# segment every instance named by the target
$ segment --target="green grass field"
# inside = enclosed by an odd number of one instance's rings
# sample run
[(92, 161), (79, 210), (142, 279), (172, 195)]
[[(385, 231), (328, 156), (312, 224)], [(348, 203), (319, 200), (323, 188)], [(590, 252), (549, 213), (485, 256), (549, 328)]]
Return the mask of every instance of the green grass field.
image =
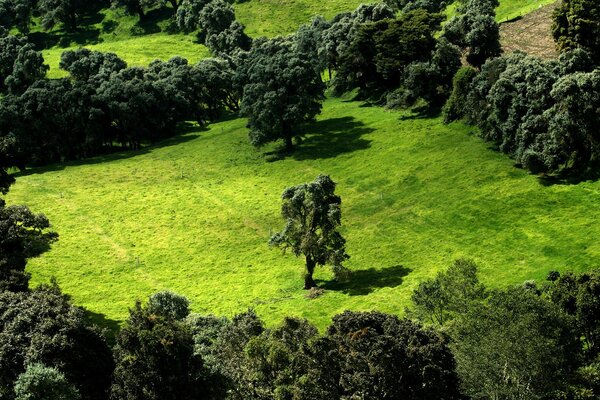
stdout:
[[(529, 279), (543, 280), (549, 270), (585, 270), (598, 265), (600, 259), (599, 226), (594, 222), (600, 218), (600, 182), (549, 185), (513, 165), (509, 158), (490, 149), (463, 124), (443, 125), (440, 119), (391, 111), (336, 99), (328, 99), (318, 122), (305, 129), (306, 137), (296, 154), (280, 161), (267, 154), (273, 147), (257, 151), (249, 145), (244, 120), (238, 119), (214, 124), (207, 130), (192, 128), (180, 136), (140, 152), (129, 152), (82, 162), (25, 171), (7, 197), (10, 204), (28, 204), (34, 211), (46, 213), (61, 237), (50, 252), (28, 264), (35, 284), (55, 278), (76, 303), (114, 320), (123, 320), (134, 300), (166, 288), (190, 297), (193, 311), (229, 315), (253, 306), (268, 323), (278, 322), (286, 315), (305, 316), (322, 328), (328, 324), (331, 316), (346, 309), (361, 310), (375, 309), (402, 314), (416, 285), (460, 257), (472, 257), (480, 264), (482, 280), (493, 286), (517, 284)], [(351, 257), (347, 265), (355, 274), (349, 283), (335, 285), (326, 269), (320, 270), (318, 276), (327, 292), (315, 300), (306, 299), (302, 286), (303, 261), (267, 247), (268, 233), (281, 227), (279, 196), (285, 187), (314, 179), (320, 172), (332, 175), (343, 201), (343, 230)]]
[[(79, 32), (72, 34), (59, 30), (44, 33), (34, 26), (33, 31), (38, 42), (44, 48), (43, 55), (50, 68), (48, 77), (57, 78), (67, 76), (66, 72), (59, 70), (60, 55), (66, 50), (84, 47), (94, 50), (115, 52), (130, 65), (144, 66), (156, 59), (165, 60), (178, 54), (193, 63), (210, 55), (205, 46), (198, 44), (195, 35), (169, 33), (171, 11), (165, 10), (151, 12), (146, 21), (140, 24), (138, 17), (125, 15), (122, 10), (103, 10), (88, 20)], [(358, 0), (330, 0), (326, 1), (304, 0), (251, 0), (236, 5), (237, 18), (246, 26), (247, 33), (254, 37), (285, 35), (295, 32), (301, 24), (308, 23), (313, 16), (320, 15), (330, 18), (339, 12), (353, 10), (364, 1)], [(497, 21), (504, 21), (527, 13), (554, 0), (501, 0), (501, 4), (497, 11)], [(452, 14), (454, 6), (450, 6), (448, 14)]]

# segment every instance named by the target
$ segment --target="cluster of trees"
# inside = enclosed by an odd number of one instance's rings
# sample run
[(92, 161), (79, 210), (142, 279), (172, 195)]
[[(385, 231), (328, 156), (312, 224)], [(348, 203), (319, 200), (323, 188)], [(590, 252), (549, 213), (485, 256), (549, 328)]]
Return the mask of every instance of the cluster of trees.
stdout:
[(517, 163), (533, 172), (581, 174), (592, 173), (596, 170), (600, 156), (600, 137), (598, 131), (598, 118), (600, 107), (600, 73), (598, 66), (600, 23), (600, 4), (581, 0), (570, 0), (562, 3), (555, 13), (553, 31), (561, 54), (558, 60), (547, 61), (521, 53), (490, 59), (479, 69), (463, 68), (455, 75), (452, 96), (446, 105), (445, 116), (447, 121), (462, 119), (480, 128), (481, 136), (515, 159)]
[(579, 274), (550, 272), (546, 282), (539, 284), (529, 280), (522, 285), (502, 290), (486, 288), (477, 278), (477, 267), (473, 261), (463, 259), (455, 262), (449, 269), (438, 274), (435, 278), (422, 282), (411, 296), (415, 307), (409, 312), (416, 318), (428, 321), (448, 334), (451, 349), (456, 361), (462, 394), (474, 399), (592, 399), (600, 396), (600, 362), (597, 338), (600, 332), (600, 271)]
[(446, 120), (462, 118), (479, 127), (482, 137), (496, 144), (500, 150), (508, 154), (524, 167), (534, 172), (558, 172), (568, 170), (573, 173), (582, 174), (595, 169), (599, 158), (598, 113), (600, 109), (600, 72), (595, 66), (589, 53), (581, 48), (561, 54), (559, 60), (547, 61), (521, 53), (517, 53), (488, 61), (480, 71), (462, 71), (455, 78), (455, 93), (447, 107)]
[(0, 48), (4, 49), (0, 62), (4, 80), (1, 88), (4, 95), (0, 104), (0, 159), (3, 167), (15, 166), (22, 168), (29, 164), (38, 164), (82, 158), (110, 151), (116, 145), (136, 149), (144, 142), (155, 141), (174, 134), (178, 122), (194, 120), (203, 123), (216, 119), (223, 110), (238, 111), (241, 92), (234, 80), (234, 69), (231, 61), (219, 59), (206, 59), (195, 65), (189, 65), (185, 59), (176, 57), (166, 62), (156, 61), (146, 68), (130, 67), (114, 54), (81, 49), (62, 53), (60, 67), (71, 74), (68, 78), (52, 80), (44, 79), (46, 68), (42, 58), (24, 39), (6, 35), (0, 39)]

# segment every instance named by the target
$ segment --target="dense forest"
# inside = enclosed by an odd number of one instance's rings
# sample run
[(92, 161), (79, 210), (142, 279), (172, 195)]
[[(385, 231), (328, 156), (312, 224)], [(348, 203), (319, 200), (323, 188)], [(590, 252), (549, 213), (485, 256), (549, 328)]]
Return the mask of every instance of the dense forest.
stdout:
[[(600, 4), (593, 0), (563, 0), (554, 13), (552, 34), (560, 55), (556, 60), (545, 60), (522, 53), (503, 54), (495, 11), (498, 0), (462, 0), (451, 18), (445, 18), (446, 2), (433, 0), (396, 0), (364, 5), (329, 19), (317, 17), (287, 37), (251, 38), (236, 17), (234, 6), (225, 0), (146, 1), (0, 0), (0, 192), (7, 196), (17, 170), (129, 150), (136, 151), (177, 135), (190, 121), (202, 127), (235, 115), (246, 118), (249, 144), (259, 149), (275, 142), (277, 156), (290, 156), (303, 146), (303, 128), (319, 116), (326, 96), (348, 97), (388, 109), (413, 109), (422, 114), (441, 113), (446, 123), (463, 120), (496, 150), (507, 154), (521, 168), (544, 177), (572, 180), (596, 178), (600, 153)], [(600, 272), (551, 271), (544, 282), (531, 280), (505, 288), (490, 287), (479, 280), (479, 265), (468, 257), (459, 259), (432, 278), (424, 280), (412, 291), (410, 306), (394, 315), (378, 311), (338, 313), (324, 332), (305, 319), (291, 316), (270, 327), (252, 309), (229, 318), (191, 311), (189, 299), (171, 291), (160, 291), (131, 305), (128, 318), (119, 329), (108, 331), (90, 321), (85, 309), (75, 306), (56, 282), (31, 287), (27, 261), (46, 252), (59, 238), (45, 215), (0, 200), (0, 399), (18, 400), (57, 399), (467, 399), (594, 399), (600, 397)], [(149, 11), (166, 7), (172, 11), (172, 29), (195, 34), (213, 55), (195, 64), (179, 56), (142, 67), (130, 66), (116, 54), (82, 49), (64, 51), (59, 66), (69, 77), (49, 80), (45, 60), (28, 35), (34, 20), (46, 31), (58, 26), (74, 31), (91, 11), (108, 7), (120, 8), (143, 21)], [(335, 280), (353, 280), (352, 272), (343, 265), (350, 258), (342, 232), (341, 197), (335, 192), (336, 183), (325, 174), (308, 183), (291, 182), (281, 196), (282, 230), (271, 233), (269, 244), (304, 259), (304, 286), (310, 299), (324, 294), (312, 275), (318, 267), (331, 266)]]

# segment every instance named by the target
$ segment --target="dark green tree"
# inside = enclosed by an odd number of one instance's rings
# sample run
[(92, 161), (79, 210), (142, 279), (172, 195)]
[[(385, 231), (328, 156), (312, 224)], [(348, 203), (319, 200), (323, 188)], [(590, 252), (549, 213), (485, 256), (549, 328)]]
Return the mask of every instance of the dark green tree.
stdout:
[(471, 84), (478, 71), (471, 67), (466, 66), (459, 69), (453, 78), (452, 85), (452, 91), (449, 98), (444, 107), (443, 113), (445, 123), (449, 123), (453, 121), (459, 120), (465, 117), (467, 113), (465, 106), (465, 100), (469, 94), (471, 88)]
[(498, 4), (497, 0), (469, 0), (460, 4), (458, 11), (458, 15), (450, 19), (444, 27), (444, 36), (452, 43), (468, 51), (466, 57), (469, 63), (476, 67), (480, 67), (484, 64), (486, 60), (497, 56), (501, 54), (499, 26), (495, 19), (495, 8)]
[(31, 23), (31, 19), (36, 6), (37, 0), (0, 0), (0, 26), (10, 30), (10, 28), (15, 27), (22, 33), (25, 34), (29, 33), (29, 28)]
[(484, 285), (479, 282), (477, 275), (477, 266), (472, 260), (458, 259), (447, 271), (439, 272), (435, 278), (421, 282), (412, 295), (416, 316), (422, 319), (428, 319), (436, 324), (443, 325), (458, 315), (464, 314), (473, 302), (481, 301), (486, 297)]
[(243, 96), (241, 103), (241, 113), (248, 118), (248, 122), (250, 142), (255, 146), (261, 146), (267, 143), (283, 139), (287, 151), (293, 151), (293, 137), (300, 133), (294, 130), (299, 124), (312, 121), (321, 111), (325, 87), (320, 75), (315, 70), (310, 62), (292, 49), (291, 43), (280, 40), (269, 40), (253, 47), (248, 59), (238, 70), (244, 83)]
[(28, 42), (26, 38), (9, 35), (0, 36), (0, 92), (9, 92), (15, 94), (19, 94), (23, 92), (34, 82), (45, 77), (48, 67), (44, 62), (43, 58), (40, 52), (35, 51), (34, 46)]
[(540, 399), (553, 398), (553, 392), (564, 388), (567, 379), (576, 368), (581, 347), (572, 319), (556, 306), (531, 290), (518, 287), (503, 291), (493, 291), (486, 303), (473, 303), (469, 310), (454, 321), (451, 327), (452, 346), (462, 384), (463, 393), (473, 399), (501, 398), (506, 399)]
[(0, 199), (0, 291), (9, 291), (18, 292), (27, 290), (30, 276), (25, 270), (27, 259), (38, 256), (47, 250), (50, 244), (56, 240), (58, 234), (48, 231), (50, 225), (48, 219), (42, 214), (34, 214), (25, 206), (6, 206), (4, 200)]
[(341, 223), (341, 198), (335, 194), (335, 184), (328, 175), (319, 175), (314, 182), (303, 184), (288, 188), (282, 193), (282, 216), (285, 220), (285, 226), (282, 231), (274, 234), (271, 238), (269, 244), (286, 250), (290, 249), (296, 257), (303, 255), (306, 261), (306, 267), (304, 289), (309, 289), (316, 286), (312, 276), (316, 266), (329, 264), (333, 266), (334, 272), (341, 267), (342, 263), (349, 258), (345, 250), (345, 240), (338, 230)]
[(87, 4), (85, 0), (38, 0), (38, 6), (37, 10), (41, 17), (41, 24), (44, 29), (47, 30), (53, 29), (57, 24), (62, 23), (68, 30), (76, 30), (80, 18), (86, 10)]
[(176, 14), (176, 23), (180, 30), (188, 33), (196, 30), (201, 27), (200, 19), (200, 15), (205, 6), (213, 0), (182, 0)]
[(561, 51), (572, 50), (576, 48), (582, 48), (587, 50), (593, 55), (596, 63), (600, 62), (600, 4), (594, 0), (564, 0), (555, 11), (553, 18), (552, 32), (558, 48)]
[(110, 383), (110, 379), (114, 366), (111, 352), (104, 336), (95, 328), (88, 325), (83, 310), (72, 306), (66, 296), (55, 286), (41, 286), (30, 292), (15, 293), (7, 291), (0, 293), (0, 398), (13, 399), (13, 388), (20, 375), (25, 372), (28, 366), (40, 363), (48, 367), (57, 368), (76, 389), (84, 400), (105, 400)]
[(58, 369), (51, 367), (47, 367), (42, 364), (32, 364), (27, 367), (26, 371), (19, 376), (15, 384), (15, 400), (76, 400), (80, 399), (79, 393), (66, 379), (64, 375)]
[(114, 354), (116, 365), (111, 392), (111, 399), (186, 400), (196, 399), (203, 386), (199, 379), (202, 362), (194, 353), (194, 343), (190, 328), (180, 319), (176, 319), (162, 306), (156, 314), (150, 306), (144, 308), (138, 300), (134, 308), (130, 309), (130, 318), (118, 334)]
[(339, 387), (341, 399), (363, 399), (367, 400), (386, 399), (462, 399), (458, 388), (459, 382), (455, 369), (455, 362), (446, 338), (433, 330), (424, 328), (414, 322), (378, 312), (353, 312), (347, 311), (334, 317), (332, 323), (327, 332), (327, 337), (335, 342), (337, 353), (340, 358), (340, 370)]

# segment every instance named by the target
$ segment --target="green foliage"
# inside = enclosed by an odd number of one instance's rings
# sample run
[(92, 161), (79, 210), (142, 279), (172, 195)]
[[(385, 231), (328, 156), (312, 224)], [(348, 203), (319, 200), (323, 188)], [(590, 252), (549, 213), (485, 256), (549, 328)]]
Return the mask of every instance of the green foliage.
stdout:
[(161, 291), (163, 292), (158, 292), (150, 296), (148, 303), (148, 309), (149, 313), (162, 316), (174, 320), (183, 320), (189, 315), (189, 301), (185, 297), (169, 291)]
[(578, 48), (582, 48), (589, 51), (595, 59), (596, 63), (600, 62), (600, 4), (594, 0), (564, 0), (555, 11), (552, 32), (558, 48), (562, 52)]
[(551, 285), (546, 288), (546, 292), (552, 302), (559, 306), (566, 313), (574, 317), (577, 325), (577, 330), (582, 336), (584, 340), (584, 347), (587, 360), (594, 360), (600, 353), (600, 271), (596, 270), (588, 273), (576, 274), (570, 272), (562, 275), (558, 274), (558, 278), (555, 278)]
[(358, 313), (347, 311), (334, 317), (331, 325), (328, 329), (327, 337), (332, 339), (336, 345), (337, 354), (340, 359), (340, 375), (339, 382), (341, 399), (398, 399), (402, 398), (421, 399), (457, 399), (461, 398), (458, 388), (458, 378), (455, 372), (455, 362), (445, 338), (433, 330), (423, 328), (416, 323), (378, 312)]
[(203, 386), (199, 379), (202, 360), (194, 354), (194, 343), (190, 328), (183, 321), (177, 320), (163, 310), (159, 313), (152, 313), (152, 306), (144, 307), (138, 301), (130, 311), (130, 317), (117, 336), (117, 343), (114, 349), (116, 364), (111, 391), (111, 399), (141, 399), (172, 400), (198, 399)]
[(209, 4), (212, 0), (183, 0), (178, 9), (176, 15), (176, 22), (179, 28), (180, 29), (185, 32), (193, 32), (201, 27), (200, 19), (200, 15), (205, 6)]
[(0, 291), (27, 291), (30, 276), (25, 270), (28, 259), (39, 255), (48, 250), (50, 244), (55, 241), (58, 235), (47, 230), (50, 225), (48, 219), (42, 214), (34, 214), (25, 206), (6, 206), (4, 200), (0, 199)]
[(15, 384), (15, 400), (77, 400), (80, 398), (77, 390), (69, 384), (64, 375), (58, 369), (51, 367), (47, 367), (42, 364), (32, 364), (27, 367), (26, 371), (19, 376)]
[(493, 58), (501, 54), (499, 26), (495, 19), (495, 8), (498, 4), (498, 0), (470, 0), (461, 4), (458, 10), (458, 15), (450, 19), (444, 27), (444, 36), (452, 43), (468, 51), (466, 57), (467, 61), (472, 65), (479, 68), (484, 64), (486, 60)]
[(9, 35), (0, 35), (0, 92), (21, 93), (25, 91), (32, 83), (44, 77), (48, 69), (40, 53), (35, 50), (33, 45), (28, 42), (26, 38)]
[(472, 260), (460, 259), (455, 261), (447, 271), (439, 272), (435, 278), (421, 282), (412, 295), (416, 315), (421, 319), (428, 319), (436, 324), (443, 325), (457, 316), (465, 313), (473, 302), (481, 301), (486, 297), (484, 285), (479, 282), (477, 275), (477, 266)]
[(462, 314), (451, 326), (452, 348), (457, 361), (457, 367), (464, 393), (474, 399), (507, 398), (543, 399), (551, 396), (555, 390), (564, 389), (565, 380), (576, 368), (581, 347), (571, 318), (549, 302), (530, 290), (519, 288), (514, 288), (504, 291), (492, 291), (486, 303), (473, 303), (466, 313)]
[(341, 223), (341, 198), (334, 193), (336, 184), (327, 175), (319, 175), (313, 182), (288, 188), (283, 192), (282, 197), (283, 202), (281, 210), (282, 217), (286, 220), (284, 230), (273, 235), (268, 243), (272, 246), (281, 247), (284, 251), (289, 249), (297, 256), (305, 255), (306, 262), (306, 269), (304, 289), (309, 289), (316, 286), (312, 276), (316, 266), (329, 264), (335, 266), (341, 266), (343, 262), (349, 258), (345, 250), (345, 240), (338, 230)]
[(9, 29), (15, 26), (21, 33), (25, 34), (28, 33), (31, 21), (31, 18), (36, 6), (37, 0), (0, 0), (0, 26)]
[(293, 50), (291, 43), (283, 40), (268, 40), (254, 45), (247, 59), (239, 68), (240, 79), (244, 86), (241, 104), (241, 113), (248, 118), (248, 122), (250, 142), (255, 146), (262, 146), (267, 143), (283, 139), (288, 152), (293, 148), (292, 137), (300, 135), (296, 129), (298, 125), (312, 121), (321, 111), (325, 87), (320, 75), (314, 69), (311, 62)]
[(87, 324), (82, 310), (74, 307), (56, 286), (42, 286), (28, 293), (13, 293), (7, 291), (0, 293), (0, 397), (11, 399), (13, 387), (21, 374), (20, 386), (24, 389), (28, 379), (33, 385), (36, 381), (33, 372), (26, 373), (27, 367), (39, 363), (52, 368), (57, 368), (76, 389), (84, 400), (98, 400), (105, 399), (113, 367), (113, 362), (110, 350), (102, 334)]
[(41, 25), (45, 30), (49, 30), (55, 27), (57, 24), (62, 23), (71, 30), (76, 30), (78, 22), (84, 11), (86, 6), (86, 0), (38, 0), (38, 6), (37, 10), (41, 17)]
[(465, 100), (469, 93), (471, 86), (473, 80), (477, 74), (477, 72), (474, 68), (465, 66), (459, 69), (453, 78), (452, 85), (452, 91), (450, 96), (444, 107), (443, 114), (444, 112), (444, 121), (447, 123), (461, 119), (465, 117), (467, 113), (467, 109), (465, 107)]
[(423, 10), (416, 10), (401, 15), (397, 20), (385, 20), (370, 24), (361, 25), (358, 29), (349, 45), (341, 53), (338, 70), (333, 83), (335, 92), (340, 94), (358, 87), (367, 92), (393, 89), (399, 85), (402, 72), (405, 67), (412, 62), (425, 61), (429, 58), (436, 44), (434, 35), (442, 20), (442, 16), (438, 14), (431, 14)]

